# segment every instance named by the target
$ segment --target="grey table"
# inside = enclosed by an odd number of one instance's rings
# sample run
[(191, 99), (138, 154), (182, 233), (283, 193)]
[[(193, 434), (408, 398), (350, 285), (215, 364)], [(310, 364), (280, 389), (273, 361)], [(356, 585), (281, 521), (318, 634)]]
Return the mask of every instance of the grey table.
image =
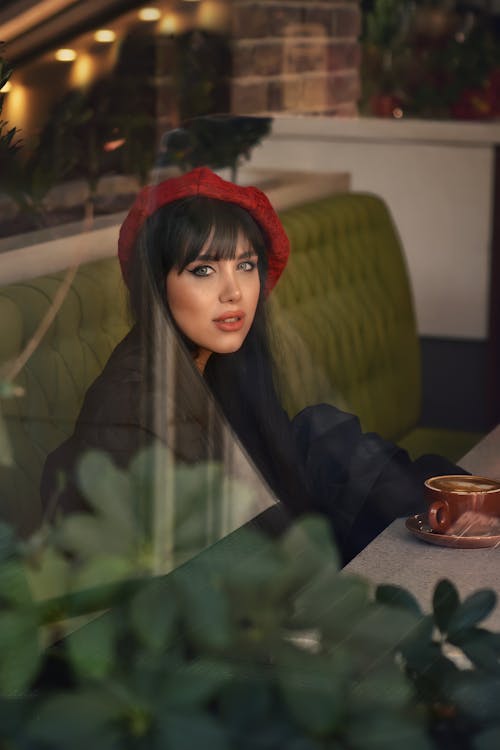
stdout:
[[(344, 568), (344, 572), (360, 574), (370, 579), (374, 584), (389, 583), (402, 586), (413, 593), (425, 611), (430, 611), (432, 595), (436, 582), (442, 578), (448, 578), (454, 582), (462, 597), (480, 588), (493, 588), (499, 596), (499, 604), (483, 625), (500, 632), (500, 548), (468, 549), (455, 549), (428, 544), (412, 536), (406, 529), (404, 519), (397, 519)], [(472, 473), (500, 480), (500, 424), (458, 462)]]

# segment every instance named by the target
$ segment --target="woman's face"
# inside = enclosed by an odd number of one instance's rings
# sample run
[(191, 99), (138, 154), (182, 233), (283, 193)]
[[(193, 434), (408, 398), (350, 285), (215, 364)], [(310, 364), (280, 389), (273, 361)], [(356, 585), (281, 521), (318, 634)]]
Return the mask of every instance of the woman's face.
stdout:
[(260, 283), (257, 254), (241, 234), (237, 242), (235, 258), (215, 260), (215, 253), (209, 240), (197, 258), (180, 271), (174, 267), (166, 276), (166, 295), (171, 314), (180, 329), (199, 349), (196, 359), (198, 367), (202, 371), (211, 353), (225, 354), (237, 351), (242, 345), (252, 325), (260, 293)]

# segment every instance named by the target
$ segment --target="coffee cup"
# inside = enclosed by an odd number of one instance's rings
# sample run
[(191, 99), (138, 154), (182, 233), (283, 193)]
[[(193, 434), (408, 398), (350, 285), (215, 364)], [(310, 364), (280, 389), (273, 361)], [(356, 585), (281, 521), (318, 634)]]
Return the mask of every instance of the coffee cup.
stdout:
[(470, 511), (486, 515), (500, 517), (500, 482), (479, 476), (457, 475), (445, 475), (430, 478), (425, 481), (425, 497), (428, 503), (428, 523), (433, 530), (443, 533), (447, 531), (462, 514)]

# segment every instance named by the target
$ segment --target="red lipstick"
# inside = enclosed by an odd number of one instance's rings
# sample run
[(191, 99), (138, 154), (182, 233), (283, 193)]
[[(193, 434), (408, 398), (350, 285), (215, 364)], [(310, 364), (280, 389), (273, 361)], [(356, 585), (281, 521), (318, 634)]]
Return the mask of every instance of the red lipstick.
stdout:
[(213, 321), (219, 330), (227, 332), (232, 332), (240, 330), (244, 324), (245, 312), (238, 310), (234, 311), (226, 312)]

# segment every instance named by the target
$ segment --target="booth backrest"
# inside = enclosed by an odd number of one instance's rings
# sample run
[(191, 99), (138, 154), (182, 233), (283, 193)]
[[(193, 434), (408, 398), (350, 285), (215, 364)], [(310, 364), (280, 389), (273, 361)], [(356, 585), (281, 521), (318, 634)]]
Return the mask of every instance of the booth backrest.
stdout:
[(415, 426), (420, 416), (420, 353), (411, 293), (405, 260), (400, 241), (386, 206), (380, 198), (370, 194), (347, 193), (334, 195), (281, 213), (281, 217), (291, 242), (292, 250), (289, 263), (271, 298), (273, 322), (277, 331), (276, 351), (284, 374), (285, 406), (292, 415), (308, 404), (324, 401), (335, 404), (358, 415), (365, 430), (374, 430), (389, 439), (396, 440)]
[[(126, 333), (130, 325), (125, 293), (117, 260), (113, 258), (91, 263), (80, 268), (55, 320), (16, 380), (24, 391), (24, 397), (2, 399), (1, 407), (14, 460), (14, 466), (0, 466), (0, 498), (2, 517), (13, 520), (22, 533), (27, 533), (38, 525), (40, 518), (39, 483), (46, 455), (71, 434), (87, 388), (100, 372), (115, 345)], [(5, 371), (5, 363), (12, 361), (29, 341), (50, 305), (64, 276), (62, 272), (10, 285), (0, 289), (0, 363)]]

